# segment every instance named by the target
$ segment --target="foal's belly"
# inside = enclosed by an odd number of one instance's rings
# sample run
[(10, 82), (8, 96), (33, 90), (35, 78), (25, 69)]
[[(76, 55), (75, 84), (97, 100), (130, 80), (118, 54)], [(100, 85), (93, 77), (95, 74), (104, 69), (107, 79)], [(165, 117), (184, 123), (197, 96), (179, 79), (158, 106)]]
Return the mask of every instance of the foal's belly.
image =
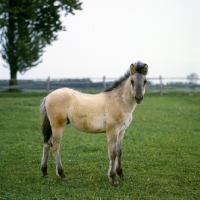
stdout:
[(81, 114), (83, 115), (74, 116), (70, 118), (70, 121), (73, 126), (77, 129), (84, 132), (96, 133), (100, 133), (105, 132), (106, 128), (105, 118), (102, 116), (92, 116), (89, 114)]

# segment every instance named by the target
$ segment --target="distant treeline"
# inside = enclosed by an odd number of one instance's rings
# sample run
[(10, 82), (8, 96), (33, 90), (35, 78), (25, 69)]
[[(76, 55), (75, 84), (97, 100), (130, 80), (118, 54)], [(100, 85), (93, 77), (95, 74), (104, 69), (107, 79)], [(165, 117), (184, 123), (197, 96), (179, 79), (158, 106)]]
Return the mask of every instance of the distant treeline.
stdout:
[[(103, 80), (98, 82), (94, 82), (90, 79), (89, 78), (85, 78), (83, 79), (61, 79), (43, 80), (18, 80), (18, 88), (21, 89), (27, 89), (32, 90), (30, 89), (39, 90), (45, 90), (49, 87), (49, 89), (53, 90), (58, 88), (67, 87), (73, 88), (76, 89), (100, 89), (102, 90), (104, 86), (104, 84)], [(9, 85), (9, 80), (0, 80), (0, 89), (3, 89), (8, 87)], [(108, 86), (112, 84), (112, 82), (107, 82), (106, 85)], [(48, 86), (46, 85), (50, 85)]]

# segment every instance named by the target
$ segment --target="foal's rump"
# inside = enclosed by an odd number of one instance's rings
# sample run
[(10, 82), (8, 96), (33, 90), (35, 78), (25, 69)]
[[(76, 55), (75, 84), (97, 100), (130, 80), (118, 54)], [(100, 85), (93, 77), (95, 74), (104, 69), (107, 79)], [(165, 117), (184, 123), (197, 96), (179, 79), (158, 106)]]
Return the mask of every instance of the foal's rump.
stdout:
[(55, 90), (46, 97), (45, 105), (50, 123), (52, 127), (64, 127), (67, 123), (71, 123), (76, 129), (86, 132), (92, 132), (96, 133), (101, 132), (105, 132), (105, 105), (103, 96), (101, 93), (96, 95), (86, 94), (67, 88), (63, 88)]

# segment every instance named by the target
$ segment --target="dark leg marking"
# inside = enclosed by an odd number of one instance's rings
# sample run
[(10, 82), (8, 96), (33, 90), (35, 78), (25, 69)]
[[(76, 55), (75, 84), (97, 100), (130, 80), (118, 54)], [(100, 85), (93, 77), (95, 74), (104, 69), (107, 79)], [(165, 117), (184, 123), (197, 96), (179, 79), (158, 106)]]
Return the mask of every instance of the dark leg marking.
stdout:
[(58, 173), (61, 178), (61, 180), (66, 181), (68, 181), (66, 177), (62, 168), (58, 168)]
[(44, 179), (45, 178), (48, 178), (47, 167), (42, 167), (41, 170), (43, 174)]

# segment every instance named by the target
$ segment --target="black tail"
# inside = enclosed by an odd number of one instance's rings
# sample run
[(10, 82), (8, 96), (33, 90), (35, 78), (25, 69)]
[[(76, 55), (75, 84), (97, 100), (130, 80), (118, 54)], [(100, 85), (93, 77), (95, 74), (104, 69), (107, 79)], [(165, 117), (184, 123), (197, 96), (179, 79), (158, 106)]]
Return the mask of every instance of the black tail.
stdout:
[(48, 143), (50, 138), (51, 138), (52, 134), (52, 131), (49, 119), (47, 115), (45, 104), (45, 102), (46, 98), (43, 98), (40, 106), (40, 110), (42, 121), (42, 131), (44, 139), (44, 143)]

